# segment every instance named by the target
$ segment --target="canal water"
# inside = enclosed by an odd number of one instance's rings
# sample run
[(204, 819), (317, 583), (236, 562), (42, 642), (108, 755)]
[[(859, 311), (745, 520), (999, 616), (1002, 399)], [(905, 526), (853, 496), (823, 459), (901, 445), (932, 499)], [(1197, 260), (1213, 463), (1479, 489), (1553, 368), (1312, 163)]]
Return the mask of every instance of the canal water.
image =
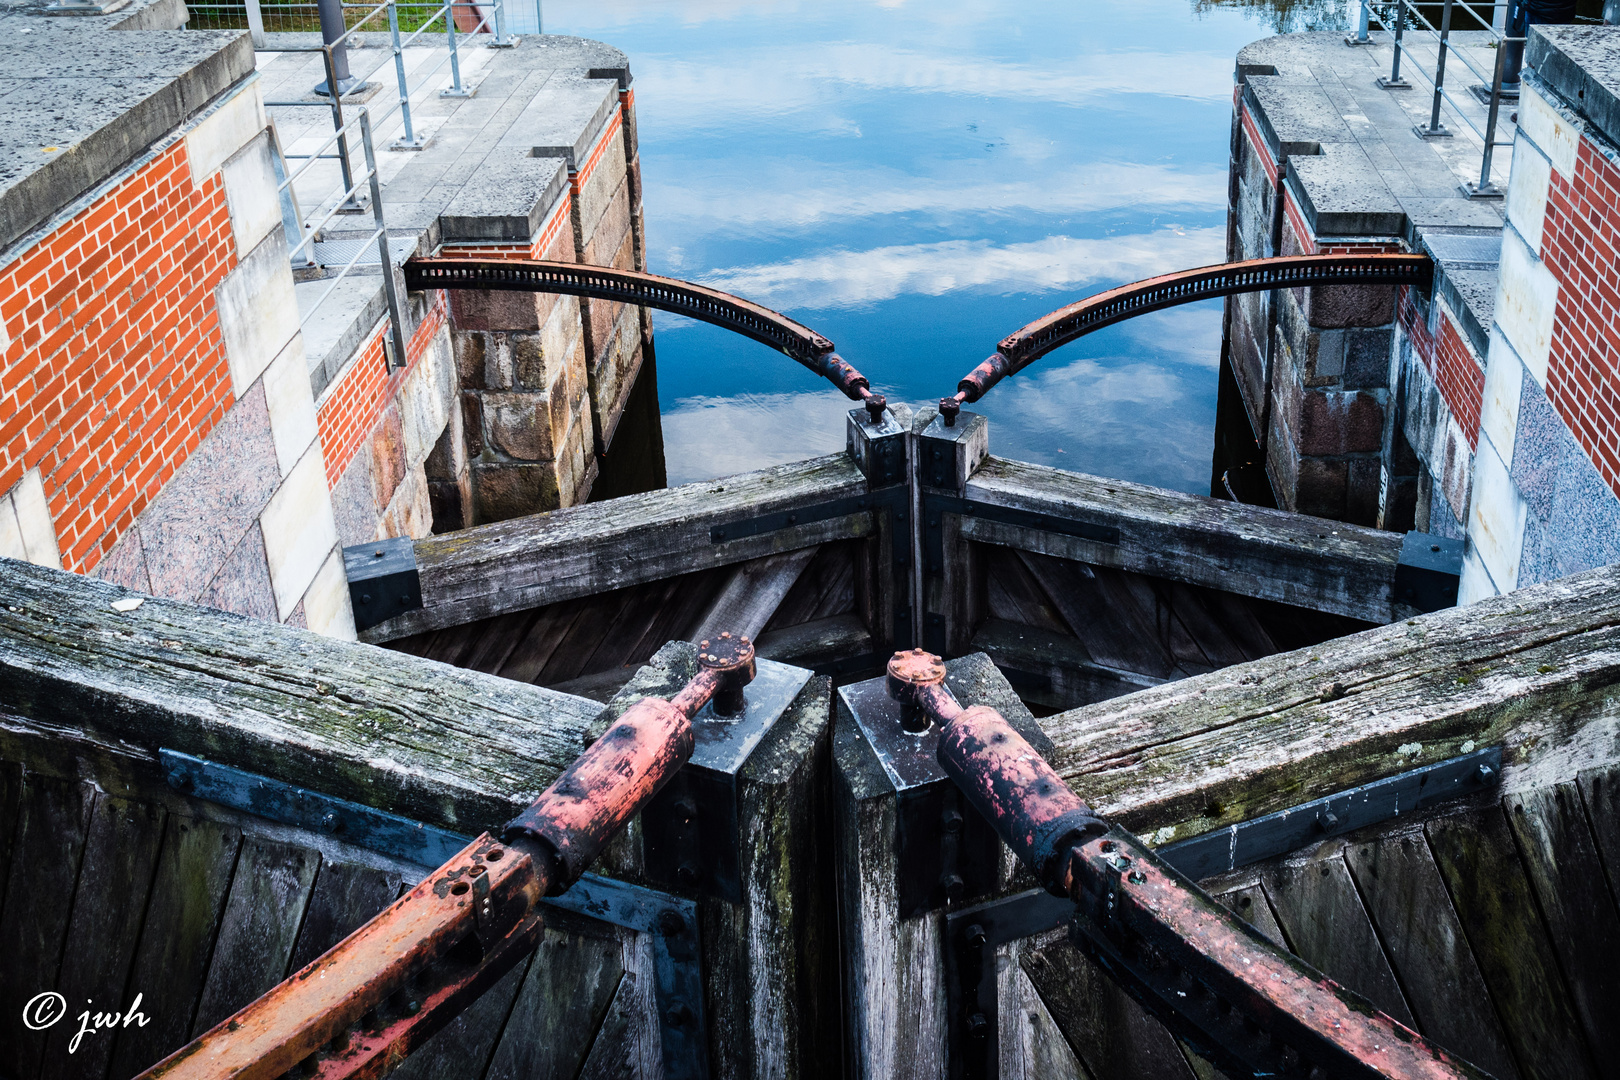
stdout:
[[(599, 38), (628, 52), (635, 77), (649, 270), (725, 289), (779, 310), (827, 335), (890, 401), (937, 402), (1009, 332), (1055, 308), (1117, 284), (1223, 260), (1233, 60), (1241, 45), (1279, 30), (1342, 27), (1344, 2), (1219, 3), (1206, 0), (1080, 0), (974, 3), (961, 0), (542, 0), (545, 31)], [(1222, 311), (1217, 300), (1138, 318), (1078, 341), (996, 388), (974, 408), (989, 415), (994, 454), (1187, 491), (1209, 493)], [(841, 449), (848, 401), (805, 369), (765, 347), (705, 325), (655, 312), (658, 383), (670, 484), (704, 479)], [(516, 24), (534, 23), (524, 0), (511, 0)]]

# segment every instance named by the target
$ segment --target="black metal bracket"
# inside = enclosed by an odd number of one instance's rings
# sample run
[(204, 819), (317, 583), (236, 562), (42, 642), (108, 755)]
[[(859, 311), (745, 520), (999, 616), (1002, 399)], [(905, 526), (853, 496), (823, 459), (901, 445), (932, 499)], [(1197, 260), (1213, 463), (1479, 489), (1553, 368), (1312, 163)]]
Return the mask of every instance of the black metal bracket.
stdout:
[(1427, 613), (1456, 605), (1465, 546), (1463, 541), (1415, 531), (1405, 533), (1395, 575), (1394, 594), (1396, 601)]
[[(1193, 881), (1279, 856), (1309, 844), (1495, 787), (1500, 781), (1502, 748), (1490, 747), (1389, 777), (1155, 850), (1155, 857)], [(1067, 898), (1036, 889), (947, 913), (944, 929), (952, 1076), (968, 1080), (989, 1080), (998, 1074), (998, 1017), (995, 957), (996, 947), (1061, 928), (1076, 915), (1075, 905)]]
[[(840, 702), (868, 742), (896, 795), (897, 894), (900, 918), (908, 918), (937, 908), (967, 903), (990, 894), (997, 886), (1002, 848), (991, 824), (969, 807), (936, 760), (940, 732), (937, 724), (920, 733), (906, 731), (901, 721), (901, 706), (889, 696), (882, 677), (839, 687)], [(1035, 727), (1019, 723), (1020, 732), (1046, 752), (1051, 744)]]
[(414, 542), (407, 536), (343, 548), (345, 571), (349, 586), (356, 630), (363, 631), (407, 611), (423, 608), (419, 576), (414, 555)]
[(745, 708), (740, 714), (727, 717), (715, 713), (712, 701), (693, 717), (694, 750), (690, 759), (651, 800), (641, 814), (645, 876), (653, 885), (739, 904), (743, 899), (738, 855), (742, 842), (737, 800), (737, 776), (763, 738), (797, 698), (814, 674), (806, 669), (758, 659), (755, 678), (744, 688)]
[[(689, 899), (586, 873), (566, 893), (541, 899), (544, 904), (621, 928), (651, 934), (655, 988), (665, 1076), (674, 1080), (705, 1080), (710, 1075), (697, 903)], [(168, 749), (157, 752), (169, 786), (183, 795), (224, 806), (292, 827), (329, 834), (352, 845), (425, 867), (437, 867), (467, 846), (472, 838), (264, 776)]]

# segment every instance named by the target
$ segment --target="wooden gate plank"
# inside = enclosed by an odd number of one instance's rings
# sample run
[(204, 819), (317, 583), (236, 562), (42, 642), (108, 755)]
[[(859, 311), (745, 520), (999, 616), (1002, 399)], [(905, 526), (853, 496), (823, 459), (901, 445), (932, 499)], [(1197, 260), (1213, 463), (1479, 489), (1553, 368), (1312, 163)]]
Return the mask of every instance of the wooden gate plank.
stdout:
[(1343, 860), (1336, 851), (1324, 857), (1313, 857), (1305, 863), (1279, 866), (1265, 875), (1265, 885), (1278, 920), (1296, 954), (1323, 973), (1371, 1001), (1374, 1005), (1409, 1027), (1416, 1023)]
[(1573, 781), (1537, 788), (1510, 796), (1503, 801), (1529, 879), (1537, 897), (1600, 1077), (1620, 1077), (1620, 921), (1587, 822), (1577, 785)]
[(1519, 1074), (1478, 967), (1421, 830), (1347, 846), (1344, 855), (1418, 1020), (1420, 1032), (1502, 1080), (1516, 1080)]
[(1257, 929), (1266, 937), (1281, 948), (1288, 948), (1287, 940), (1270, 904), (1263, 887), (1259, 881), (1216, 894), (1216, 899)]
[(987, 576), (987, 616), (1067, 635), (1071, 633), (1043, 588), (1014, 551), (998, 546), (990, 546), (982, 553)]
[(1582, 771), (1577, 779), (1612, 894), (1620, 903), (1620, 765)]
[(1244, 653), (1247, 660), (1254, 660), (1275, 654), (1280, 650), (1257, 616), (1253, 605), (1248, 598), (1216, 589), (1210, 589), (1204, 595), (1212, 613)]
[(112, 1055), (112, 1076), (125, 1077), (139, 1073), (186, 1042), (205, 979), (241, 840), (239, 830), (213, 822), (171, 814), (167, 820), (162, 849), (128, 983), (131, 990), (145, 993), (144, 1009), (152, 1019), (149, 1025), (119, 1030)]
[(430, 1038), (391, 1075), (392, 1080), (437, 1080), (452, 1076), (478, 1080), (485, 1075), (518, 993), (523, 988), (532, 958), (525, 958), (480, 996), (476, 1001)]
[(1552, 943), (1536, 911), (1535, 899), (1517, 855), (1511, 831), (1500, 807), (1493, 807), (1432, 820), (1425, 827), (1432, 851), (1517, 1058), (1521, 1074), (1531, 1080), (1570, 1080), (1594, 1076), (1572, 1002), (1557, 969)]
[(856, 555), (861, 541), (844, 541), (821, 545), (816, 556), (778, 606), (771, 620), (760, 633), (768, 632), (856, 611)]
[(0, 915), (3, 915), (3, 907), (12, 861), (12, 851), (17, 837), (21, 799), (23, 790), (23, 775), (21, 763), (0, 760)]
[(73, 1020), (82, 1012), (119, 1013), (132, 1006), (136, 994), (142, 995), (140, 1010), (146, 1016), (152, 1011), (147, 999), (163, 996), (167, 987), (125, 986), (133, 960), (164, 833), (166, 813), (161, 806), (103, 795), (97, 798), (85, 844), (57, 991), (67, 999), (69, 1019), (52, 1029), (45, 1049), (47, 1073), (65, 1080), (97, 1080), (106, 1075), (113, 1048), (113, 1031), (101, 1030), (83, 1036), (72, 1054), (67, 1047), (81, 1026)]
[(303, 922), (288, 968), (289, 973), (299, 971), (381, 911), (400, 894), (401, 874), (358, 864), (323, 861), (318, 871)]
[(1252, 658), (1222, 620), (1219, 608), (1213, 602), (1214, 591), (1182, 583), (1162, 581), (1155, 583), (1170, 608), (1185, 627), (1212, 667), (1225, 667)]
[(820, 548), (805, 548), (738, 565), (693, 632), (696, 639), (716, 636), (723, 630), (753, 638), (758, 636)]
[(1099, 663), (1161, 678), (1169, 677), (1174, 667), (1173, 661), (1159, 643), (1151, 626), (1142, 626), (1133, 617), (1133, 609), (1121, 607), (1088, 566), (1082, 564), (1022, 551), (1019, 555), (1036, 580), (1040, 583), (1072, 633), (1079, 637), (1092, 657)]
[[(1009, 964), (1002, 998), (1003, 1010), (999, 1024), (1000, 1078), (1006, 1080), (1093, 1080), (1020, 964)], [(1020, 950), (1039, 947), (1043, 942), (1036, 939), (1011, 944), (1014, 960)]]
[(1094, 1080), (1194, 1080), (1193, 1073), (1171, 1034), (1074, 946), (1061, 939), (1041, 948), (1021, 951), (1020, 964), (1047, 1007), (1053, 1019)]
[(7, 976), (0, 980), (0, 1015), (17, 1035), (0, 1049), (0, 1068), (21, 1077), (38, 1076), (46, 1040), (46, 1031), (16, 1030), (26, 1003), (38, 993), (55, 989), (69, 922), (70, 912), (95, 791), (87, 784), (25, 774), (13, 862), (16, 872), (11, 875), (0, 920), (0, 957), (5, 957)]
[(528, 1080), (540, 1077), (575, 1077), (587, 1056), (623, 975), (620, 940), (577, 929), (580, 921), (548, 916), (542, 940), (502, 1033), (486, 1075), (491, 1080)]
[(321, 857), (314, 849), (250, 837), (243, 844), (217, 937), (215, 950), (192, 1029), (192, 1037), (201, 1034), (268, 991), (284, 978)]
[(632, 1010), (640, 1006), (635, 974), (627, 972), (622, 975), (605, 1019), (594, 1040), (576, 1080), (632, 1080), (637, 1076), (631, 1038), (633, 1023)]

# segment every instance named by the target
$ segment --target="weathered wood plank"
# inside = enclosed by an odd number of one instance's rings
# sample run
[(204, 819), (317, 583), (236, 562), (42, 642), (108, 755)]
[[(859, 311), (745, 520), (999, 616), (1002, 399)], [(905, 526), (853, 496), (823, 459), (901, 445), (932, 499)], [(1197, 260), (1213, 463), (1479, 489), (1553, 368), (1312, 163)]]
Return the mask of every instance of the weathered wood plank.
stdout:
[(872, 528), (868, 511), (716, 544), (710, 537), (710, 527), (864, 494), (866, 481), (846, 455), (836, 454), (732, 477), (619, 498), (463, 530), (416, 541), (415, 548), (425, 606), (365, 632), (364, 640), (382, 641), (668, 577), (707, 567), (730, 565), (835, 540), (866, 536)]
[(1250, 599), (1218, 589), (1209, 589), (1203, 595), (1213, 614), (1243, 652), (1245, 659), (1252, 661), (1281, 651), (1257, 616)]
[(396, 1080), (437, 1080), (449, 1076), (467, 1077), (471, 1080), (484, 1077), (518, 994), (524, 985), (533, 958), (525, 958), (447, 1025), (432, 1036), (391, 1075)]
[(744, 563), (735, 568), (729, 580), (692, 631), (694, 640), (701, 640), (727, 632), (752, 639), (758, 636), (816, 554), (818, 549), (806, 548)]
[(12, 863), (12, 855), (17, 833), (23, 785), (23, 770), (20, 761), (0, 761), (0, 905), (3, 905)]
[(1031, 552), (1019, 552), (1020, 558), (1043, 588), (1067, 624), (1098, 663), (1164, 680), (1176, 674), (1174, 660), (1163, 647), (1150, 617), (1144, 620), (1132, 594), (1123, 589), (1120, 577), (1105, 570), (1100, 574), (1084, 564)]
[(1224, 667), (1254, 658), (1221, 620), (1221, 607), (1212, 602), (1211, 590), (1176, 582), (1158, 582), (1158, 589), (1168, 605), (1196, 643), (1210, 667)]
[(1504, 808), (1547, 927), (1600, 1077), (1620, 1077), (1620, 939), (1620, 916), (1611, 895), (1574, 780), (1514, 794), (1504, 801)]
[(161, 745), (468, 833), (499, 825), (546, 786), (579, 753), (581, 732), (600, 709), (597, 703), (396, 653), (168, 600), (148, 599), (127, 614), (113, 610), (110, 603), (134, 594), (94, 579), (7, 561), (0, 581), (0, 695), (9, 709), (38, 724), (77, 732), (150, 756)]
[(1171, 1034), (1072, 944), (1060, 939), (1040, 949), (1021, 951), (1020, 965), (1047, 1006), (1052, 1018), (1095, 1080), (1193, 1080), (1193, 1073)]
[(755, 642), (758, 657), (813, 669), (820, 665), (874, 654), (876, 647), (873, 637), (859, 615), (851, 613), (763, 632)]
[[(1000, 1076), (1008, 1080), (1092, 1080), (1021, 965), (1015, 961), (1007, 965), (1001, 1001), (1003, 1007), (999, 1026)], [(1010, 946), (1016, 950), (1041, 947), (1047, 942), (1033, 939)]]
[(1344, 854), (1415, 1015), (1421, 1032), (1502, 1080), (1516, 1080), (1519, 1074), (1476, 961), (1420, 828), (1348, 846)]
[(985, 620), (972, 640), (972, 649), (986, 654), (1007, 677), (1023, 700), (1061, 709), (1112, 699), (1149, 686), (1158, 685), (1164, 680), (1095, 663), (1079, 639), (1065, 632), (1058, 633), (992, 618)]
[(203, 1033), (269, 990), (284, 978), (321, 858), (312, 849), (249, 838), (243, 844), (215, 944), (214, 954), (192, 1027), (192, 1038)]
[(1015, 551), (992, 545), (984, 553), (987, 581), (987, 617), (1067, 635), (1071, 632), (1046, 592)]
[(486, 1073), (490, 1080), (518, 1080), (530, 1077), (575, 1077), (585, 1062), (624, 974), (621, 959), (621, 946), (616, 937), (579, 932), (575, 923), (548, 918), (545, 931)]
[(401, 886), (401, 874), (350, 863), (323, 860), (319, 868), (288, 967), (289, 973), (299, 971), (384, 909), (398, 896)]
[(1620, 767), (1611, 766), (1602, 768), (1586, 770), (1578, 774), (1577, 783), (1583, 799), (1613, 896), (1620, 902)]
[(1274, 911), (1294, 953), (1342, 985), (1370, 1000), (1375, 1006), (1409, 1027), (1416, 1023), (1337, 846), (1330, 841), (1327, 850), (1301, 862), (1284, 863), (1265, 874), (1264, 883)]
[(1572, 1002), (1558, 970), (1553, 945), (1536, 910), (1535, 899), (1517, 855), (1511, 831), (1500, 807), (1493, 807), (1432, 820), (1425, 826), (1430, 846), (1515, 1053), (1521, 1074), (1531, 1080), (1570, 1080), (1595, 1076)]
[(639, 1006), (635, 976), (627, 971), (621, 978), (607, 1013), (578, 1075), (578, 1080), (632, 1080), (638, 1075), (631, 1036), (634, 1018), (631, 1012)]
[(967, 499), (1118, 528), (1121, 540), (1117, 546), (970, 517), (963, 524), (963, 534), (974, 541), (997, 544), (1379, 622), (1390, 621), (1394, 572), (1402, 541), (1401, 535), (1293, 514), (990, 457), (967, 483)]
[(25, 774), (11, 876), (0, 915), (0, 956), (5, 958), (8, 973), (0, 982), (0, 1012), (13, 1036), (0, 1046), (0, 1067), (18, 1076), (36, 1076), (40, 1071), (48, 1032), (27, 1030), (18, 1023), (27, 1002), (38, 993), (55, 989), (66, 940), (73, 895), (95, 794), (88, 785)]
[(1262, 885), (1256, 881), (1251, 884), (1231, 889), (1215, 895), (1216, 899), (1257, 929), (1273, 943), (1286, 950), (1290, 946)]
[(158, 998), (167, 987), (126, 987), (163, 838), (166, 814), (161, 806), (100, 795), (93, 810), (74, 895), (65, 951), (56, 989), (67, 1000), (69, 1019), (50, 1030), (45, 1052), (46, 1074), (66, 1080), (99, 1080), (106, 1075), (113, 1048), (112, 1032), (92, 1029), (69, 1053), (69, 1045), (81, 1027), (76, 1019), (82, 1011), (109, 1014), (133, 1008), (135, 995), (142, 995), (140, 1006), (143, 1015), (152, 1011), (145, 998)]
[(1128, 697), (1044, 718), (1040, 723), (1054, 744), (1053, 762), (1060, 774), (1099, 810), (1162, 841), (1178, 840), (1482, 746), (1502, 745), (1510, 784), (1529, 785), (1610, 760), (1614, 726), (1620, 719), (1620, 568), (1604, 568), (1315, 646), (1140, 691)]
[(855, 612), (857, 607), (856, 584), (857, 551), (868, 541), (844, 541), (823, 545), (819, 548), (816, 556), (778, 606), (771, 620), (761, 633)]
[(147, 995), (143, 1005), (152, 1022), (119, 1030), (113, 1051), (111, 1075), (127, 1077), (137, 1074), (186, 1043), (204, 982), (239, 847), (241, 835), (236, 829), (171, 813), (167, 820), (162, 848), (128, 985)]

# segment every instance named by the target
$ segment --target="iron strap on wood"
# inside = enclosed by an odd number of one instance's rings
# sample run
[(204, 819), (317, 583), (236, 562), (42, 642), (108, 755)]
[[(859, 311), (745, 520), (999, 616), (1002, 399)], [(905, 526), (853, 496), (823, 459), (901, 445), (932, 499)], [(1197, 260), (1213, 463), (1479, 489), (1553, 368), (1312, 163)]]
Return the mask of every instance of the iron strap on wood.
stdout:
[[(946, 669), (937, 657), (919, 651), (896, 653), (888, 667), (886, 690), (902, 706), (901, 723), (908, 732), (938, 730), (936, 760), (974, 811), (990, 822), (1001, 839), (1048, 890), (1072, 905), (1071, 939), (1119, 985), (1217, 1067), (1232, 1075), (1326, 1076), (1392, 1080), (1485, 1080), (1487, 1074), (1392, 1018), (1271, 941), (1207, 894), (1128, 831), (1102, 820), (1057, 775), (1029, 741), (993, 707), (962, 707), (946, 687)], [(1494, 778), (1498, 770), (1475, 759), (1450, 781), (1421, 779), (1406, 786), (1413, 809), (1439, 793), (1456, 793)], [(955, 1018), (967, 1040), (959, 1055), (964, 1073), (975, 1059), (979, 1076), (989, 1074), (991, 1027), (981, 1009)], [(1308, 819), (1315, 832), (1338, 827), (1337, 809), (1353, 814), (1367, 801), (1341, 796)], [(987, 990), (981, 960), (989, 939), (981, 927), (965, 943), (981, 955), (961, 980), (980, 996)], [(1275, 814), (1261, 828), (1277, 828)]]
[(1050, 352), (1100, 328), (1156, 310), (1212, 298), (1257, 291), (1332, 285), (1416, 285), (1427, 291), (1432, 285), (1433, 263), (1426, 254), (1369, 254), (1281, 256), (1186, 270), (1139, 281), (1072, 303), (1024, 326), (1001, 341), (995, 352), (959, 382), (957, 395), (942, 400), (941, 410), (949, 417), (965, 402), (975, 402), (1005, 376), (1013, 374)]
[(413, 291), (432, 289), (468, 289), (549, 293), (607, 300), (664, 310), (725, 328), (776, 349), (833, 383), (851, 400), (873, 400), (868, 380), (836, 353), (833, 341), (775, 311), (733, 295), (672, 278), (602, 266), (536, 260), (441, 258), (410, 259), (403, 267), (407, 288)]

